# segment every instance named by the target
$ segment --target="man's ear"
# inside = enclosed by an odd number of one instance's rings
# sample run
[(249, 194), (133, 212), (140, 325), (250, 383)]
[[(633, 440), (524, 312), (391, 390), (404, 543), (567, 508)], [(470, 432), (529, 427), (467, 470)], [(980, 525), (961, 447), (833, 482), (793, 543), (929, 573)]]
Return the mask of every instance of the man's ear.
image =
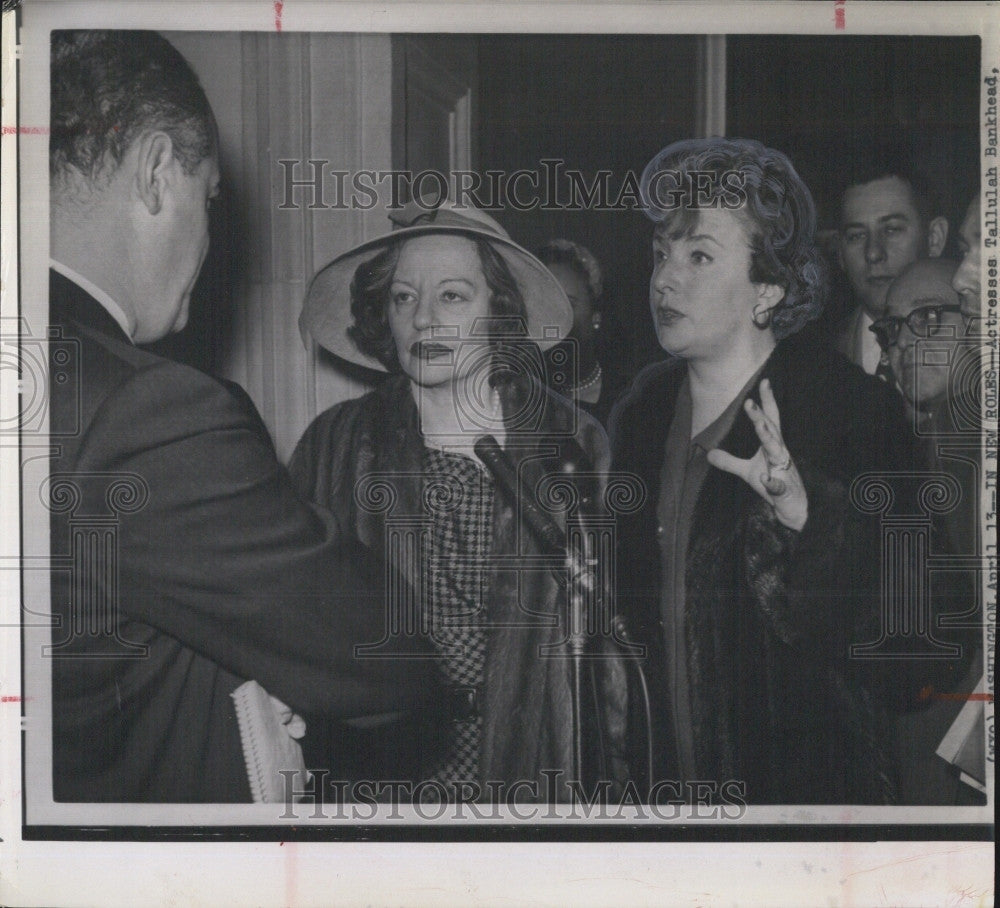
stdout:
[(949, 221), (945, 218), (940, 216), (931, 220), (928, 225), (928, 256), (934, 258), (939, 257), (943, 252), (949, 233)]
[(158, 214), (163, 204), (164, 195), (170, 181), (171, 169), (175, 163), (175, 158), (172, 139), (165, 133), (156, 131), (145, 134), (137, 140), (136, 161), (136, 192), (151, 215)]

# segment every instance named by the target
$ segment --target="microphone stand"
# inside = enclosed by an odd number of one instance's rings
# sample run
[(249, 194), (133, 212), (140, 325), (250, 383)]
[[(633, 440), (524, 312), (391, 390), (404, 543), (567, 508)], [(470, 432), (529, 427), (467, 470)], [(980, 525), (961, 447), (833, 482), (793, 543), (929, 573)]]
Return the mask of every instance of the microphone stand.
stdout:
[[(562, 530), (554, 520), (540, 509), (530, 495), (520, 496), (516, 470), (510, 459), (493, 437), (486, 434), (474, 443), (474, 451), (494, 477), (502, 490), (518, 505), (520, 514), (548, 554), (565, 558), (568, 576), (555, 572), (557, 583), (569, 591), (569, 635), (573, 768), (575, 780), (584, 783), (583, 714), (583, 664), (587, 643), (585, 612), (586, 598), (597, 593), (592, 543), (582, 525), (576, 533), (571, 532), (568, 517), (566, 531)], [(580, 503), (585, 507), (591, 503), (590, 495), (582, 494)], [(571, 463), (567, 472), (571, 475), (574, 468)], [(567, 536), (573, 542), (567, 545)]]
[(568, 581), (570, 630), (569, 641), (571, 668), (571, 685), (573, 758), (575, 779), (584, 784), (583, 765), (583, 660), (586, 650), (585, 614), (585, 594), (594, 588), (594, 579), (589, 556), (590, 541), (585, 531), (581, 528), (578, 535), (582, 542), (583, 552), (580, 543), (568, 547), (568, 559), (571, 575)]

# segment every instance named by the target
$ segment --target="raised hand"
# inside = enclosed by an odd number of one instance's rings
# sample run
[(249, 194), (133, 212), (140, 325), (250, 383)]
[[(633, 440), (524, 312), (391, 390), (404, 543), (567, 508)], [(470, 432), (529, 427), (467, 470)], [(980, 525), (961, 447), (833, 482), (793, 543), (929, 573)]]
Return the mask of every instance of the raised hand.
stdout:
[(802, 530), (808, 514), (808, 499), (801, 477), (781, 436), (780, 416), (769, 380), (763, 379), (760, 385), (761, 407), (748, 397), (743, 407), (753, 424), (762, 446), (751, 459), (740, 459), (718, 448), (708, 452), (707, 459), (711, 465), (740, 477), (773, 506), (777, 519), (784, 525), (795, 530)]

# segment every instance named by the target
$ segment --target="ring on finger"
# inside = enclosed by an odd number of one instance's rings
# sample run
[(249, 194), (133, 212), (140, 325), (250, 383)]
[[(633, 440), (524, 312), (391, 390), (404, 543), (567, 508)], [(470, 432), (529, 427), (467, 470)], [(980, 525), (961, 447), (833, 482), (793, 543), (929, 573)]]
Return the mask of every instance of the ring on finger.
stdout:
[(777, 464), (773, 463), (768, 458), (767, 462), (769, 474), (776, 471), (787, 471), (791, 466), (792, 460), (790, 452), (786, 451), (786, 456), (783, 462)]

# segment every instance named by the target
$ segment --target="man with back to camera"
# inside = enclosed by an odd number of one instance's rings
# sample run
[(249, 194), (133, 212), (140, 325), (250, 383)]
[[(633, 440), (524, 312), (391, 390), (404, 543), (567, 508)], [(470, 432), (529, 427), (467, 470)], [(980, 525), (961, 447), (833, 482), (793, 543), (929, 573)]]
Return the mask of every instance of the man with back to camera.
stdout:
[[(207, 98), (187, 62), (165, 39), (153, 32), (56, 31), (52, 36), (50, 321), (80, 352), (79, 382), (52, 388), (50, 430), (56, 454), (51, 463), (52, 555), (67, 554), (73, 515), (101, 513), (118, 504), (117, 551), (92, 561), (71, 592), (68, 572), (53, 570), (53, 790), (56, 801), (239, 802), (251, 797), (231, 693), (252, 678), (294, 709), (348, 718), (407, 708), (430, 697), (431, 666), (424, 658), (358, 659), (353, 647), (381, 639), (385, 624), (381, 572), (364, 549), (341, 542), (333, 518), (303, 504), (295, 495), (256, 410), (243, 391), (137, 347), (184, 328), (190, 296), (208, 249), (208, 209), (219, 184), (216, 126)], [(111, 633), (81, 633), (80, 588), (119, 613)], [(411, 640), (409, 655), (423, 654), (422, 642)]]
[(885, 370), (879, 370), (880, 350), (868, 327), (884, 314), (886, 295), (890, 283), (908, 265), (917, 259), (941, 256), (948, 236), (949, 223), (939, 212), (931, 191), (920, 176), (910, 171), (892, 155), (876, 154), (850, 175), (841, 200), (838, 259), (847, 277), (857, 308), (835, 329), (834, 346), (869, 374), (885, 374)]

